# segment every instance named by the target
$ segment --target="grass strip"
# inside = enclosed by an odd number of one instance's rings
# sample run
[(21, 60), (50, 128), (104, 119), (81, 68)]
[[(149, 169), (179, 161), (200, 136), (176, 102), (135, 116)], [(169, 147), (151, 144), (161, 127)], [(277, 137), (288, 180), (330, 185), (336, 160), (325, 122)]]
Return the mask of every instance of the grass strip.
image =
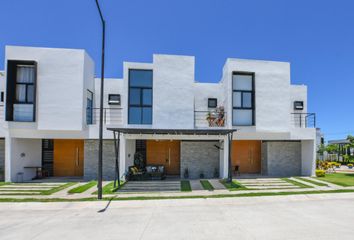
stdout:
[(283, 178), (281, 179), (293, 185), (297, 186), (301, 188), (313, 188), (313, 187), (302, 183), (292, 179), (287, 178)]
[(232, 182), (227, 182), (227, 180), (225, 179), (221, 180), (220, 179), (220, 183), (222, 183), (225, 187), (226, 188), (231, 191), (242, 190), (248, 190), (248, 189), (236, 180), (232, 180)]
[(87, 183), (82, 185), (69, 190), (68, 193), (71, 194), (83, 193), (84, 192), (96, 185), (97, 185), (97, 181), (91, 181)]
[(180, 185), (182, 193), (183, 192), (190, 192), (192, 191), (190, 183), (190, 181), (186, 180), (181, 180)]
[(214, 188), (211, 183), (207, 180), (200, 180), (200, 182), (202, 186), (204, 189), (204, 190), (213, 191), (214, 189)]
[(299, 177), (294, 177), (297, 179), (313, 184), (319, 186), (323, 186), (328, 187), (328, 184), (327, 184), (320, 182), (319, 182), (305, 178)]
[[(104, 186), (103, 186), (102, 190), (102, 194), (116, 194), (117, 190), (122, 188), (123, 187), (125, 183), (124, 181), (120, 181), (120, 187), (118, 187), (118, 182), (116, 182), (116, 187), (114, 187), (114, 181), (113, 181), (109, 183)], [(97, 191), (96, 191), (92, 193), (92, 195), (96, 195), (97, 193)]]
[(41, 195), (50, 195), (57, 192), (67, 188), (76, 184), (78, 183), (76, 182), (71, 182), (67, 183), (63, 185), (49, 189), (50, 190), (43, 190), (41, 193)]
[(157, 200), (180, 199), (194, 199), (223, 198), (252, 197), (275, 196), (298, 195), (316, 194), (337, 193), (350, 193), (354, 192), (354, 189), (337, 189), (335, 190), (328, 190), (320, 191), (322, 190), (291, 192), (260, 192), (252, 193), (230, 194), (208, 195), (200, 195), (178, 196), (165, 196), (167, 197), (159, 196), (142, 196), (118, 198), (109, 198), (107, 197), (100, 200), (96, 198), (67, 199), (61, 198), (45, 198), (47, 199), (31, 198), (22, 199), (16, 198), (0, 198), (0, 202), (69, 202), (92, 201), (118, 201), (141, 200)]

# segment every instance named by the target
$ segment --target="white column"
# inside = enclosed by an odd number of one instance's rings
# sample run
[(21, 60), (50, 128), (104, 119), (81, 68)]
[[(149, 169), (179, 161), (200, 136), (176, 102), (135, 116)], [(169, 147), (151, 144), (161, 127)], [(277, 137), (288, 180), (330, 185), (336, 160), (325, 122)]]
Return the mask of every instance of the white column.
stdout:
[(227, 135), (225, 137), (224, 135), (223, 145), (223, 149), (222, 164), (219, 164), (222, 166), (221, 170), (220, 178), (227, 178), (228, 174), (228, 151), (229, 147)]
[(301, 143), (301, 166), (302, 164), (301, 174), (305, 176), (313, 176), (315, 175), (316, 161), (316, 144), (314, 140), (302, 140)]

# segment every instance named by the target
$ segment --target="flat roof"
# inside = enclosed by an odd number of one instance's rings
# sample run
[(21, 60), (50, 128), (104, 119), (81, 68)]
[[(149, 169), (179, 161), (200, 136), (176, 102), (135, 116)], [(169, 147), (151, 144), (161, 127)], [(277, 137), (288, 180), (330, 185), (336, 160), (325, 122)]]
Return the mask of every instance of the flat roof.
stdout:
[(108, 130), (116, 132), (120, 132), (124, 134), (152, 134), (171, 135), (226, 135), (237, 131), (237, 129), (151, 129), (143, 128), (145, 129), (139, 128), (107, 128), (107, 131)]

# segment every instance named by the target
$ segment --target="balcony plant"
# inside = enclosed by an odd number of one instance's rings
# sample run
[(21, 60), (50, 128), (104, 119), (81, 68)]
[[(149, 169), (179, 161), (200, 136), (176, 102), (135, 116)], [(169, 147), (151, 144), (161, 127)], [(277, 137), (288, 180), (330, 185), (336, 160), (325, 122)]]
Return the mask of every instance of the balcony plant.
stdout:
[(216, 127), (214, 126), (223, 127), (225, 124), (225, 113), (224, 108), (223, 106), (219, 106), (214, 110), (208, 112), (206, 118), (207, 122), (208, 120), (209, 127)]

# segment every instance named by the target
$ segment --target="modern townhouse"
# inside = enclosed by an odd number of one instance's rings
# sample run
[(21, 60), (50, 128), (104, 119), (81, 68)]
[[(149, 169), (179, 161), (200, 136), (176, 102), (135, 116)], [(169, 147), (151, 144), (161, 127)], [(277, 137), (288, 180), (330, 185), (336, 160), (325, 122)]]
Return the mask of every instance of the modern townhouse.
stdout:
[[(118, 172), (119, 178), (124, 178), (138, 153), (146, 165), (161, 165), (168, 176), (185, 177), (188, 171), (188, 178), (226, 178), (231, 168), (233, 174), (253, 174), (269, 176), (313, 175), (315, 170), (316, 140), (315, 115), (307, 113), (307, 87), (303, 85), (292, 85), (290, 81), (290, 63), (283, 62), (238, 59), (228, 58), (221, 72), (221, 80), (216, 83), (204, 83), (195, 81), (195, 57), (155, 54), (151, 63), (123, 62), (123, 79), (105, 79), (104, 112), (103, 179), (113, 179)], [(84, 50), (6, 46), (5, 69), (0, 76), (1, 99), (2, 103), (0, 155), (6, 181), (29, 181), (40, 172), (46, 176), (61, 177), (78, 176), (88, 180), (97, 178), (99, 100), (100, 96), (100, 79), (94, 77), (94, 62)]]

